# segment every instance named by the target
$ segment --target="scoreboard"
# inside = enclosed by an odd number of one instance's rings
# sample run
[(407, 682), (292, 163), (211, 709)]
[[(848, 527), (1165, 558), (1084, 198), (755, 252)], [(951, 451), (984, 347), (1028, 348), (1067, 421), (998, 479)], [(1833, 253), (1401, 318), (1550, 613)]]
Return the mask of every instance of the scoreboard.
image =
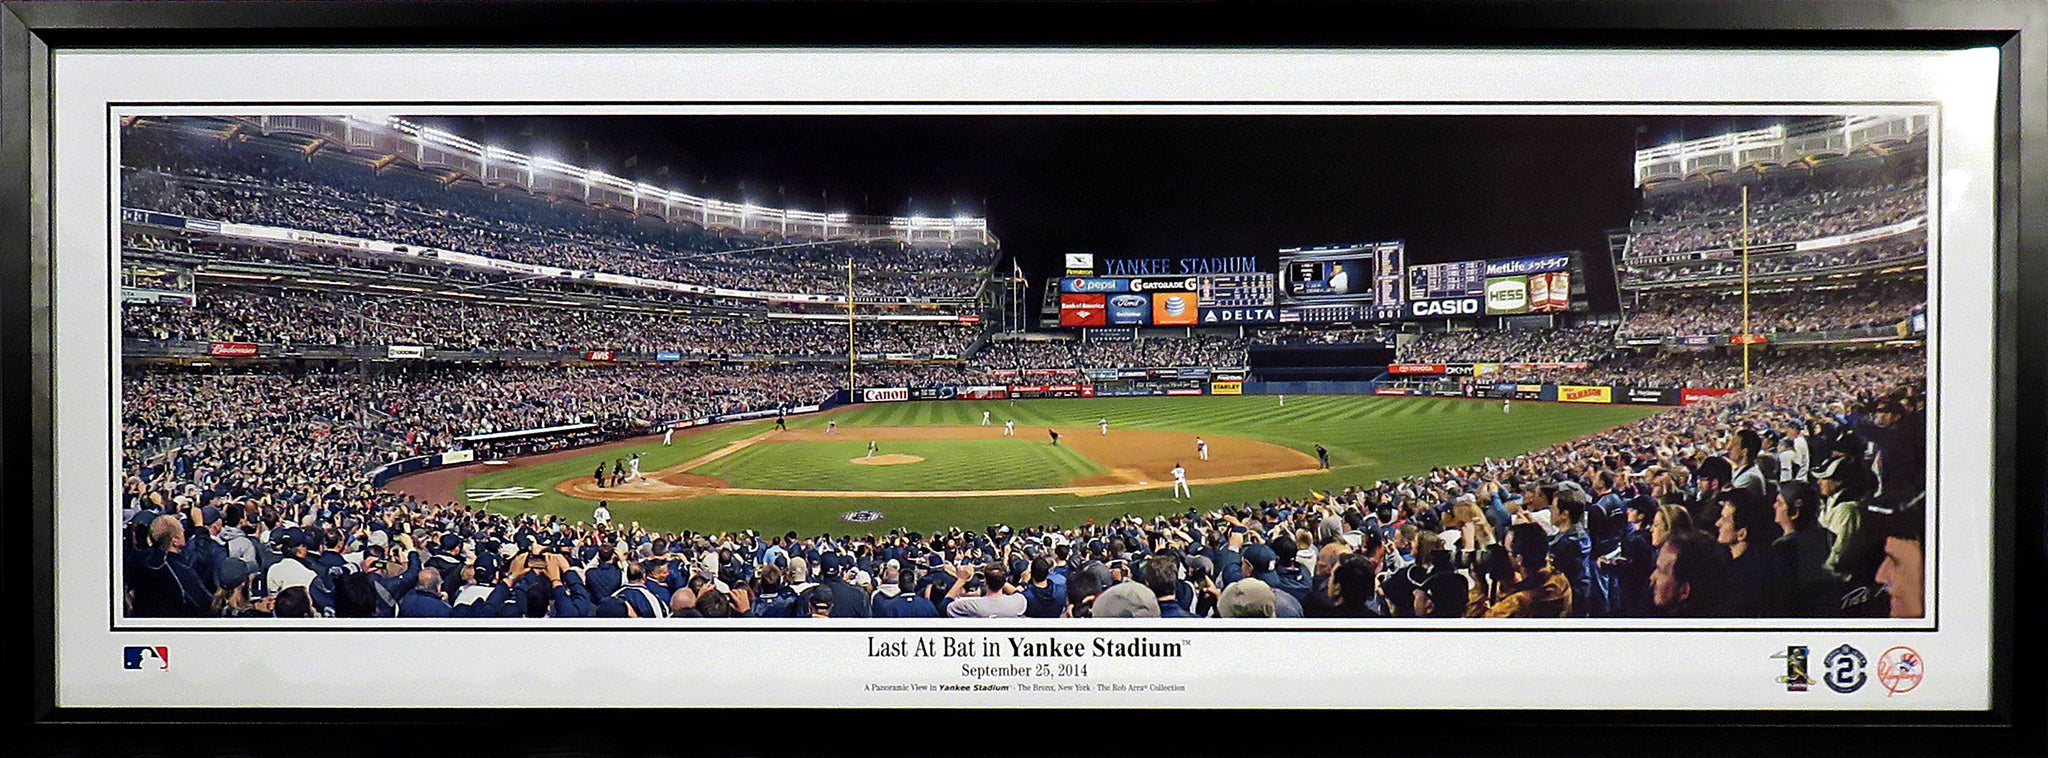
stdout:
[[(1394, 242), (1283, 249), (1279, 255), (1280, 278), (1276, 300), (1283, 312), (1282, 321), (1301, 320), (1311, 311), (1322, 317), (1313, 320), (1373, 320), (1399, 318), (1404, 298), (1404, 243)], [(1289, 309), (1297, 312), (1293, 319), (1284, 314)]]
[(1232, 308), (1273, 306), (1275, 296), (1274, 275), (1263, 273), (1249, 274), (1230, 274), (1202, 276), (1197, 278), (1196, 291), (1199, 306), (1203, 308)]
[(1426, 300), (1482, 296), (1485, 291), (1485, 261), (1475, 260), (1446, 263), (1420, 264), (1408, 267), (1408, 299), (1413, 300)]

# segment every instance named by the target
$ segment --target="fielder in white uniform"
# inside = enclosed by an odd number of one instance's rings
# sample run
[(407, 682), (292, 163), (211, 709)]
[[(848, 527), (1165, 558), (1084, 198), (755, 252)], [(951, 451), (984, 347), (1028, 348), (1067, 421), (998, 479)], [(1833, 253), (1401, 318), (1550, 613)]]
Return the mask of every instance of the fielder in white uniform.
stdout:
[(637, 480), (641, 479), (640, 464), (640, 453), (635, 453), (630, 456), (629, 463), (630, 473), (629, 480)]
[(1106, 418), (1101, 418), (1098, 423), (1100, 427), (1102, 435), (1106, 436), (1109, 424)]
[(1504, 398), (1503, 401), (1503, 413), (1506, 414), (1510, 413), (1510, 399)]
[(1170, 471), (1174, 478), (1174, 498), (1179, 499), (1184, 496), (1191, 498), (1191, 494), (1188, 483), (1186, 479), (1186, 471), (1180, 464), (1176, 463), (1175, 467)]
[(986, 426), (991, 425), (991, 412), (985, 409), (982, 414), (981, 425)]
[(673, 437), (674, 427), (671, 425), (665, 428), (662, 445), (664, 446), (671, 446)]
[(1010, 436), (1014, 436), (1014, 420), (1006, 420), (1005, 425), (1005, 429), (1003, 436), (1009, 437)]
[(873, 457), (877, 449), (877, 443), (874, 441), (870, 441), (867, 451), (866, 457), (871, 458)]
[(1205, 461), (1209, 460), (1208, 443), (1203, 439), (1198, 437), (1196, 441), (1199, 458)]

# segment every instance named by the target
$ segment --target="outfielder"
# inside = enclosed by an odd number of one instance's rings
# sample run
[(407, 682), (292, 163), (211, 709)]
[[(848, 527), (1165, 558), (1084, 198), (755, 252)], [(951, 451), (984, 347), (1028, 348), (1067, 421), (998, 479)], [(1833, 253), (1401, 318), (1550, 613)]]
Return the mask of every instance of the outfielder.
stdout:
[(984, 410), (982, 414), (981, 423), (982, 426), (987, 426), (991, 425), (991, 412), (988, 410)]
[(1007, 437), (1015, 436), (1014, 427), (1014, 420), (1006, 420), (1005, 425), (1005, 429), (1003, 435)]
[(667, 425), (664, 432), (662, 444), (664, 446), (671, 446), (672, 442), (674, 427), (673, 425)]
[(1208, 444), (1204, 439), (1197, 437), (1196, 442), (1199, 458), (1204, 461), (1209, 460)]
[(1191, 498), (1191, 494), (1186, 477), (1186, 470), (1177, 462), (1171, 473), (1174, 478), (1174, 499), (1179, 499), (1184, 496)]
[(1503, 398), (1503, 413), (1506, 414), (1510, 413), (1510, 405), (1511, 399), (1507, 398)]

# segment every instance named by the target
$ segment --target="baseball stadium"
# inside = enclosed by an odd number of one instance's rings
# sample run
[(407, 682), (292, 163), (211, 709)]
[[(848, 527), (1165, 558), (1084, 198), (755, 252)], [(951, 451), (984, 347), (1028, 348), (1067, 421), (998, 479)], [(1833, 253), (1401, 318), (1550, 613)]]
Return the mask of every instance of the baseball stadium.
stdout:
[[(459, 618), (672, 619), (967, 617), (1586, 618), (1920, 617), (1926, 481), (1929, 124), (1926, 116), (1148, 119), (177, 116), (124, 117), (119, 149), (120, 507), (110, 533), (123, 548), (123, 617)], [(1348, 145), (1393, 145), (1431, 135), (1527, 149), (1363, 157)]]

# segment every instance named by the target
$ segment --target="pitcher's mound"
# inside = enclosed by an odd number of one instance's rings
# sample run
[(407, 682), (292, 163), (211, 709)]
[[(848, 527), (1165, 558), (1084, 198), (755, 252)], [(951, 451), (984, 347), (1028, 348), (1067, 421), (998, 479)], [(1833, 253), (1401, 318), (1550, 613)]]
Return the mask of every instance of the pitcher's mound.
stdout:
[(859, 457), (850, 459), (851, 463), (862, 465), (874, 465), (878, 466), (907, 464), (925, 461), (925, 459), (919, 456), (899, 454), (884, 454), (871, 457)]

